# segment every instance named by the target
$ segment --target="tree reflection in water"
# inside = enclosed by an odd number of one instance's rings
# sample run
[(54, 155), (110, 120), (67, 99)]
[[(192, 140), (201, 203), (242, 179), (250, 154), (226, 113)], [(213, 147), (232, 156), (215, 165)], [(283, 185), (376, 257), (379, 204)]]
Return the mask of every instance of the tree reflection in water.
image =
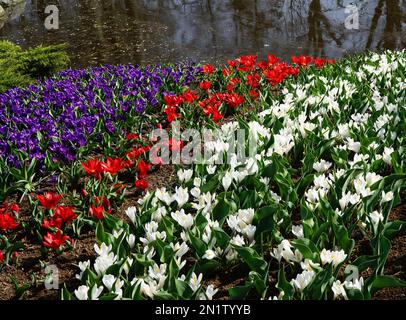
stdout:
[(25, 46), (66, 42), (71, 46), (70, 52), (74, 66), (83, 66), (104, 63), (153, 63), (169, 61), (176, 61), (188, 58), (217, 62), (242, 54), (257, 54), (264, 56), (270, 52), (288, 59), (291, 55), (306, 54), (336, 58), (344, 55), (369, 49), (401, 49), (405, 47), (406, 23), (406, 0), (372, 0), (356, 2), (359, 7), (360, 17), (360, 30), (348, 30), (343, 26), (346, 18), (345, 8), (350, 0), (133, 0), (59, 0), (60, 14), (60, 29), (52, 32), (45, 30), (43, 23), (45, 18), (44, 9), (48, 2), (44, 0), (32, 0), (27, 2), (24, 15), (9, 22), (0, 30), (0, 39), (7, 39), (15, 41)]

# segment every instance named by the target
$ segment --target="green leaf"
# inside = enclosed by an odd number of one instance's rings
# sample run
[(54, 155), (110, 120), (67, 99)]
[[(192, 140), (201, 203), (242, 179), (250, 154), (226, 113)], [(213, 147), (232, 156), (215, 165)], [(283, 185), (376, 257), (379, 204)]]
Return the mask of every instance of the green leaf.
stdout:
[(70, 293), (66, 287), (66, 284), (64, 284), (64, 286), (61, 291), (61, 300), (73, 300), (74, 298), (72, 294)]
[(222, 248), (226, 248), (228, 245), (231, 239), (229, 235), (221, 229), (219, 228), (212, 228), (213, 236), (216, 240), (216, 245)]
[(201, 257), (206, 253), (207, 247), (206, 245), (200, 238), (193, 235), (192, 232), (188, 231), (190, 232), (188, 233), (191, 243), (192, 247), (196, 250), (196, 252), (200, 258)]
[(284, 300), (289, 300), (293, 297), (294, 293), (294, 288), (286, 279), (285, 274), (284, 267), (282, 267), (279, 269), (278, 276), (278, 283), (276, 284), (276, 288), (280, 289), (279, 290), (284, 292), (283, 299)]
[(176, 300), (176, 297), (168, 292), (166, 291), (160, 291), (154, 295), (154, 299), (159, 300)]
[(201, 187), (201, 192), (204, 193), (211, 192), (215, 189), (216, 189), (219, 183), (219, 176), (217, 175), (215, 175), (211, 180)]
[(243, 286), (237, 286), (233, 288), (229, 289), (229, 294), (231, 299), (238, 300), (242, 300), (246, 298), (249, 293), (252, 289), (254, 285), (251, 283), (249, 283)]
[(109, 244), (108, 241), (109, 239), (107, 235), (104, 230), (104, 228), (102, 222), (98, 222), (96, 228), (96, 238), (100, 243), (104, 243)]
[(257, 211), (254, 217), (254, 223), (257, 227), (256, 232), (256, 238), (260, 237), (261, 234), (267, 232), (272, 232), (275, 228), (275, 222), (274, 218), (276, 211), (277, 211), (275, 207), (268, 206), (262, 208)]
[(213, 212), (213, 219), (217, 221), (220, 221), (228, 216), (230, 212), (231, 207), (230, 206), (226, 201), (226, 200), (223, 199), (218, 202), (218, 204), (214, 207)]
[(240, 206), (241, 209), (245, 209), (254, 208), (258, 206), (260, 201), (258, 194), (255, 190), (246, 190), (248, 191), (244, 191), (239, 194)]
[(377, 255), (369, 256), (364, 255), (357, 258), (352, 264), (358, 268), (358, 272), (362, 272), (363, 271), (369, 267), (372, 268), (376, 268), (376, 267), (378, 263), (378, 256)]
[(196, 273), (201, 273), (206, 274), (215, 271), (220, 265), (220, 263), (218, 261), (214, 260), (210, 260), (206, 262), (202, 262), (196, 265)]
[(376, 276), (371, 285), (371, 291), (374, 292), (380, 289), (386, 288), (405, 287), (406, 287), (406, 281), (404, 281), (395, 277), (391, 276), (381, 275), (377, 275), (379, 276)]
[(299, 250), (305, 259), (309, 259), (313, 261), (317, 260), (319, 255), (319, 251), (317, 247), (315, 245), (310, 239), (303, 238), (301, 239), (296, 239), (291, 241), (292, 245)]
[(117, 294), (111, 293), (104, 295), (99, 298), (100, 301), (112, 301), (117, 298)]
[(406, 221), (402, 221), (396, 220), (397, 221), (388, 222), (384, 227), (384, 236), (389, 239), (393, 239), (398, 233), (406, 229)]
[(333, 230), (336, 238), (341, 247), (347, 254), (351, 252), (355, 244), (354, 240), (349, 238), (348, 230), (344, 227), (345, 226), (333, 224)]
[(251, 248), (235, 246), (233, 245), (234, 248), (245, 262), (247, 263), (251, 270), (256, 272), (263, 276), (264, 275), (266, 274), (268, 265), (266, 261), (253, 249)]

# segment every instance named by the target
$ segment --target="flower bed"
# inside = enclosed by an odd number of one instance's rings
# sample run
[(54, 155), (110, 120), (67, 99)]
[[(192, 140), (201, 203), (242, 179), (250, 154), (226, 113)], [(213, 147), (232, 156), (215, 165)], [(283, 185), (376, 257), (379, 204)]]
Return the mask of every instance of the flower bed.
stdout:
[[(178, 119), (184, 129), (192, 124), (218, 128), (214, 139), (203, 144), (212, 156), (198, 163), (176, 167), (178, 178), (176, 188), (148, 189), (148, 176), (154, 164), (159, 167), (161, 160), (149, 164), (147, 156), (153, 146), (142, 129), (128, 136), (130, 126), (122, 126), (124, 131), (111, 148), (107, 140), (105, 151), (71, 163), (58, 179), (57, 193), (40, 194), (31, 200), (35, 224), (45, 247), (60, 251), (69, 238), (67, 233), (80, 234), (85, 225), (94, 228), (97, 240), (95, 260), (79, 262), (81, 284), (74, 290), (62, 289), (62, 299), (215, 299), (218, 289), (212, 280), (214, 275), (238, 267), (245, 280), (227, 290), (230, 298), (287, 299), (370, 299), (380, 288), (406, 286), (404, 281), (385, 275), (384, 270), (392, 238), (404, 228), (405, 222), (389, 220), (390, 213), (400, 202), (401, 191), (405, 188), (405, 77), (406, 55), (404, 51), (369, 54), (338, 62), (303, 57), (293, 58), (293, 68), (271, 56), (266, 62), (257, 62), (255, 57), (243, 57), (229, 62), (225, 69), (203, 66), (197, 81), (188, 81), (187, 86), (164, 86), (156, 111), (164, 127)], [(255, 155), (244, 159), (236, 152), (241, 142), (231, 139), (241, 129), (245, 129), (244, 142), (255, 142), (257, 149)], [(145, 194), (136, 205), (126, 208), (127, 221), (113, 215), (132, 189)], [(3, 208), (0, 230), (11, 232), (18, 226), (14, 218), (17, 206)], [(354, 248), (361, 239), (367, 241), (372, 249), (366, 254), (354, 254)], [(172, 152), (184, 149), (187, 142), (173, 138), (167, 142)], [(136, 109), (131, 108), (126, 118), (140, 118)], [(8, 258), (12, 255), (11, 241), (7, 239)], [(147, 116), (156, 112), (152, 108), (140, 122), (148, 122)], [(71, 193), (74, 180), (77, 192)], [(121, 118), (112, 119), (119, 125)], [(98, 133), (109, 129), (100, 127)], [(70, 77), (74, 70), (63, 75)]]

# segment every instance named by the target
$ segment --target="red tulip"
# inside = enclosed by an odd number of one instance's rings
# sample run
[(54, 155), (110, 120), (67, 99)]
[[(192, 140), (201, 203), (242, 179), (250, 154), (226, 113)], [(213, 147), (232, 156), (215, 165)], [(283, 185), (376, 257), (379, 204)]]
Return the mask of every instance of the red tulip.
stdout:
[(241, 56), (235, 60), (239, 65), (237, 68), (237, 70), (247, 72), (245, 71), (250, 71), (254, 69), (256, 64), (257, 56)]
[(166, 105), (170, 107), (174, 107), (178, 106), (183, 103), (183, 99), (184, 98), (173, 95), (167, 95), (163, 97)]
[(89, 210), (90, 215), (98, 219), (98, 220), (102, 220), (103, 218), (103, 207), (101, 206), (97, 206), (99, 207), (92, 206)]
[(102, 206), (107, 212), (110, 209), (111, 205), (109, 199), (103, 196), (103, 197), (94, 196), (94, 202), (96, 206)]
[(196, 94), (193, 91), (189, 90), (185, 92), (182, 95), (183, 98), (186, 102), (191, 103), (197, 99), (198, 98)]
[(53, 216), (50, 220), (45, 219), (43, 222), (42, 226), (44, 229), (48, 229), (53, 228), (61, 229), (63, 223), (63, 219), (61, 217), (57, 216)]
[(297, 56), (292, 56), (292, 62), (297, 65), (304, 67), (308, 66), (313, 60), (313, 58), (309, 56), (303, 56), (295, 57)]
[(247, 79), (246, 83), (247, 85), (251, 85), (253, 88), (257, 88), (259, 85), (259, 81), (260, 83), (261, 78), (259, 74), (256, 73), (251, 75), (247, 75)]
[(268, 55), (268, 64), (271, 66), (275, 64), (279, 61), (279, 58), (275, 57), (277, 56), (272, 55)]
[(1, 250), (0, 252), (0, 263), (3, 263), (4, 261), (4, 254)]
[(52, 209), (56, 207), (60, 200), (61, 199), (61, 195), (55, 194), (51, 192), (47, 192), (44, 196), (38, 195), (37, 194), (37, 198), (40, 202), (44, 208), (48, 209)]
[(134, 133), (129, 133), (126, 137), (127, 140), (131, 140), (135, 139), (133, 140), (138, 140), (139, 138), (140, 137), (136, 134)]
[(60, 230), (55, 234), (53, 234), (49, 232), (44, 236), (43, 245), (47, 247), (49, 247), (56, 250), (60, 248), (60, 246), (68, 240), (69, 240), (69, 237), (65, 235), (64, 236)]
[(109, 173), (113, 175), (117, 174), (119, 171), (123, 169), (123, 162), (121, 158), (116, 158), (114, 159), (110, 157), (108, 157), (107, 161), (101, 163), (101, 167), (104, 171)]
[(223, 118), (223, 115), (220, 113), (219, 113), (217, 108), (215, 108), (212, 113), (212, 120), (216, 123)]
[(214, 66), (210, 65), (211, 64), (206, 64), (205, 66), (204, 64), (202, 68), (204, 73), (210, 75), (214, 72), (215, 69)]
[(121, 184), (115, 184), (113, 187), (114, 191), (115, 189), (116, 194), (118, 194), (122, 193), (123, 189), (124, 191), (125, 186)]
[(252, 100), (257, 100), (259, 96), (260, 95), (258, 91), (254, 89), (254, 90), (249, 91), (249, 95), (254, 99)]
[(54, 212), (54, 217), (59, 217), (61, 218), (63, 222), (69, 222), (74, 220), (78, 217), (77, 216), (73, 211), (73, 207), (64, 206), (60, 206), (56, 208)]
[(142, 179), (148, 176), (148, 171), (150, 170), (151, 166), (151, 164), (147, 164), (144, 160), (140, 160), (142, 161), (139, 161), (137, 166), (138, 170), (138, 177)]
[(147, 181), (143, 179), (140, 179), (135, 182), (136, 187), (142, 190), (143, 191), (147, 189), (148, 187), (149, 186)]
[(87, 173), (97, 178), (100, 178), (100, 175), (102, 171), (102, 169), (100, 161), (96, 159), (91, 159), (86, 162), (84, 162), (83, 161), (82, 166)]
[(11, 216), (7, 213), (3, 214), (0, 214), (0, 230), (5, 231), (11, 230), (17, 227), (18, 225), (15, 220), (15, 217)]
[(269, 67), (269, 63), (265, 61), (261, 61), (257, 63), (258, 68), (261, 68), (259, 69), (264, 70), (268, 68)]
[(166, 145), (168, 146), (169, 150), (173, 152), (174, 151), (178, 151), (182, 149), (184, 145), (183, 141), (175, 139), (176, 138), (172, 138), (166, 141)]
[(17, 213), (21, 210), (20, 209), (19, 205), (15, 204), (13, 204), (9, 206), (8, 209), (9, 210)]
[(317, 68), (321, 68), (325, 66), (324, 65), (328, 62), (327, 61), (326, 59), (319, 58), (315, 57), (317, 58), (314, 58), (314, 64)]
[(181, 114), (177, 113), (177, 108), (175, 107), (166, 107), (164, 110), (164, 111), (167, 115), (167, 121), (171, 123), (172, 122), (177, 118), (181, 116), (179, 115)]
[(243, 103), (244, 102), (244, 98), (238, 94), (234, 93), (235, 94), (230, 94), (227, 99), (227, 103), (232, 107), (237, 107)]
[(224, 77), (228, 77), (230, 75), (231, 71), (227, 68), (223, 68), (222, 71)]
[(203, 90), (209, 90), (211, 87), (211, 82), (209, 81), (202, 81), (200, 84), (200, 88)]

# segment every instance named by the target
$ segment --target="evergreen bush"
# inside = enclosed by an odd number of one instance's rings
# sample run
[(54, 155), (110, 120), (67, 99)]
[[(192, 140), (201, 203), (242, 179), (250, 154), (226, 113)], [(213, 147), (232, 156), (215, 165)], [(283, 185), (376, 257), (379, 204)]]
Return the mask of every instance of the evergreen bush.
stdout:
[(51, 76), (53, 74), (66, 68), (69, 62), (69, 58), (66, 52), (67, 46), (63, 44), (59, 45), (45, 46), (39, 46), (25, 51), (19, 46), (9, 41), (0, 41), (0, 92), (3, 92), (12, 87), (20, 87), (25, 86), (33, 82), (37, 79)]

